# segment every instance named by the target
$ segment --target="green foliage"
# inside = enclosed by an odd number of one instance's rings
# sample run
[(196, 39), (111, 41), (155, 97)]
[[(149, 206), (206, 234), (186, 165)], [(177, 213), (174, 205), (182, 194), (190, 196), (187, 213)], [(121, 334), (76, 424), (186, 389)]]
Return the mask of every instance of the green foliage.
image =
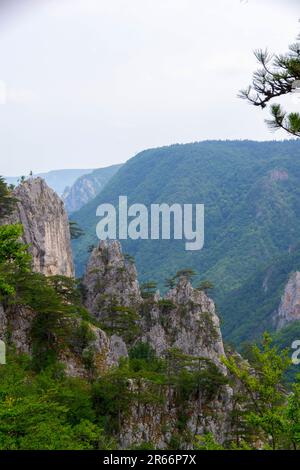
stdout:
[(3, 177), (1, 175), (0, 178), (0, 220), (11, 213), (15, 207), (17, 200), (13, 197), (11, 189), (8, 186), (5, 182)]
[(150, 282), (143, 283), (140, 287), (142, 299), (148, 299), (152, 297), (155, 293), (157, 289), (157, 283), (153, 281), (148, 281)]
[(101, 377), (98, 381), (93, 384), (92, 392), (93, 402), (97, 417), (103, 425), (105, 430), (109, 433), (113, 433), (119, 431), (121, 427), (121, 419), (128, 415), (133, 396), (130, 392), (128, 385), (127, 376), (122, 372), (124, 371), (118, 369), (107, 374), (105, 377)]
[(131, 264), (134, 264), (135, 262), (135, 260), (133, 256), (127, 253), (123, 253), (123, 255), (125, 262), (127, 262)]
[(36, 370), (40, 370), (54, 363), (60, 354), (67, 346), (75, 325), (85, 313), (80, 304), (80, 294), (77, 288), (77, 283), (72, 279), (61, 276), (46, 277), (40, 273), (32, 272), (30, 266), (31, 258), (27, 252), (27, 246), (19, 241), (23, 228), (19, 225), (5, 225), (0, 227), (0, 299), (4, 305), (21, 305), (35, 312), (31, 327), (31, 333), (33, 357), (33, 363)]
[(78, 379), (68, 379), (49, 370), (37, 375), (30, 371), (30, 360), (24, 356), (17, 356), (10, 355), (5, 367), (0, 367), (0, 450), (78, 450), (107, 448), (110, 444), (110, 439), (105, 437), (101, 427), (97, 424), (95, 410), (93, 410), (91, 389), (88, 383)]
[(214, 289), (214, 287), (213, 283), (207, 280), (204, 280), (198, 285), (196, 289), (200, 291), (204, 291), (206, 293), (210, 290)]
[(176, 281), (175, 277), (172, 277), (165, 279), (164, 285), (168, 290), (173, 289), (176, 285)]
[[(179, 203), (205, 203), (205, 244), (203, 250), (192, 252), (185, 251), (184, 240), (148, 240), (140, 241), (126, 240), (122, 241), (123, 250), (135, 257), (141, 284), (151, 278), (157, 280), (158, 286), (162, 291), (166, 279), (170, 280), (175, 272), (188, 266), (201, 273), (201, 279), (209, 279), (215, 286), (214, 295), (224, 322), (223, 330), (227, 340), (240, 345), (242, 341), (255, 339), (272, 326), (271, 315), (279, 302), (286, 277), (291, 270), (299, 269), (300, 257), (298, 248), (300, 228), (300, 142), (291, 140), (283, 142), (215, 141), (173, 146), (148, 150), (139, 154), (124, 165), (96, 198), (71, 217), (84, 228), (85, 235), (73, 243), (77, 273), (81, 274), (88, 257), (87, 246), (97, 242), (94, 232), (98, 220), (95, 215), (96, 207), (103, 202), (110, 202), (117, 208), (119, 194), (127, 194), (129, 205), (138, 202), (150, 207), (152, 202)], [(174, 281), (167, 288), (174, 287)]]
[(176, 272), (175, 277), (175, 279), (185, 278), (189, 280), (189, 281), (194, 277), (195, 277), (197, 273), (193, 269), (189, 268), (185, 268)]
[(138, 342), (130, 349), (129, 354), (129, 358), (132, 360), (136, 359), (141, 360), (139, 359), (144, 360), (150, 363), (155, 360), (156, 356), (154, 350), (149, 343), (145, 342)]
[[(267, 50), (259, 50), (255, 51), (255, 55), (262, 68), (254, 73), (252, 85), (245, 90), (241, 90), (240, 97), (245, 99), (253, 105), (265, 108), (270, 101), (283, 95), (291, 93), (298, 87), (300, 78), (300, 42), (290, 45), (288, 54), (274, 55), (269, 54)], [(272, 104), (271, 109), (272, 119), (266, 120), (270, 128), (274, 130), (282, 129), (292, 135), (300, 137), (300, 114), (295, 112), (287, 114), (279, 104)]]
[(26, 273), (29, 271), (30, 261), (30, 257), (27, 252), (27, 246), (23, 244), (19, 240), (23, 230), (21, 225), (4, 225), (0, 227), (0, 300), (4, 301), (16, 294), (16, 285), (14, 279), (15, 273)]
[[(224, 339), (233, 343), (240, 350), (243, 343), (248, 341), (252, 342), (258, 339), (262, 335), (264, 331), (273, 331), (275, 326), (272, 317), (274, 313), (278, 308), (286, 285), (291, 274), (299, 269), (300, 261), (300, 246), (296, 244), (291, 251), (277, 258), (271, 263), (259, 270), (244, 283), (239, 289), (233, 290), (230, 294), (218, 296), (218, 303), (221, 307), (222, 318), (224, 319), (222, 327)], [(284, 348), (291, 346), (292, 342), (297, 336), (299, 329), (295, 323), (276, 334), (276, 343)]]
[(101, 316), (100, 327), (110, 335), (116, 334), (122, 337), (127, 343), (131, 343), (138, 335), (140, 331), (140, 324), (139, 326), (140, 317), (138, 313), (132, 309), (128, 307), (120, 306), (116, 305), (112, 305), (108, 310), (108, 311)]
[(162, 312), (163, 313), (168, 313), (175, 309), (176, 309), (176, 305), (171, 301), (167, 299), (162, 299), (158, 301), (158, 305)]
[(292, 391), (288, 399), (288, 405), (285, 410), (286, 427), (286, 441), (285, 445), (290, 446), (294, 450), (300, 450), (300, 377), (298, 374), (298, 379), (296, 383), (293, 384)]
[(84, 231), (81, 229), (77, 223), (78, 222), (70, 221), (69, 220), (69, 225), (70, 235), (71, 239), (77, 239), (84, 235)]
[(217, 443), (214, 437), (211, 433), (207, 433), (202, 436), (196, 436), (196, 438), (194, 444), (194, 449), (197, 450), (204, 450), (208, 451), (211, 450), (216, 451), (221, 450), (225, 450), (224, 447)]
[[(227, 359), (223, 359), (225, 364), (231, 373), (242, 385), (244, 392), (240, 396), (240, 405), (242, 405), (239, 422), (237, 423), (237, 435), (239, 429), (243, 429), (242, 433), (247, 429), (246, 441), (253, 444), (260, 439), (264, 443), (266, 448), (270, 448), (274, 450), (282, 448), (283, 442), (286, 444), (286, 430), (290, 428), (290, 424), (287, 420), (286, 408), (287, 398), (287, 392), (282, 385), (285, 373), (290, 365), (290, 359), (288, 356), (287, 351), (279, 352), (277, 347), (273, 346), (271, 338), (268, 334), (265, 334), (263, 340), (262, 347), (255, 345), (252, 348), (252, 357), (251, 366), (246, 362), (231, 356)], [(238, 437), (242, 440), (246, 436), (242, 435)]]

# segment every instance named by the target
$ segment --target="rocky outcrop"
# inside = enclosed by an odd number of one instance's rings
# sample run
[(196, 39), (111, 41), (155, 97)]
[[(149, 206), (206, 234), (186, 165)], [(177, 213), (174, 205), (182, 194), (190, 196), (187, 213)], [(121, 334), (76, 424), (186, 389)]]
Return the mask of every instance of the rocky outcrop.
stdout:
[(0, 304), (0, 339), (4, 341), (7, 344), (13, 344), (14, 348), (20, 353), (31, 354), (31, 344), (30, 333), (33, 320), (35, 317), (35, 313), (30, 309), (20, 305), (12, 305), (5, 309)]
[(131, 260), (123, 256), (120, 243), (117, 241), (101, 241), (98, 247), (92, 251), (85, 275), (83, 279), (83, 284), (85, 292), (85, 304), (89, 311), (98, 319), (102, 318), (112, 306), (120, 306), (124, 307), (137, 308), (142, 301), (139, 288), (136, 269)]
[[(151, 404), (146, 404), (136, 405), (132, 407), (129, 419), (127, 419), (121, 430), (120, 439), (121, 448), (129, 448), (135, 445), (139, 445), (144, 442), (151, 443), (154, 448), (161, 449), (173, 448), (180, 449), (191, 449), (196, 437), (210, 432), (219, 443), (223, 443), (230, 437), (231, 429), (230, 411), (232, 410), (232, 400), (233, 390), (228, 386), (221, 386), (214, 396), (208, 397), (204, 391), (191, 397), (179, 407), (175, 390), (171, 388), (165, 392), (165, 397), (161, 396), (157, 401), (153, 400)], [(137, 391), (137, 385), (132, 382), (131, 387)], [(148, 389), (149, 394), (149, 384)]]
[[(112, 366), (117, 366), (121, 357), (128, 357), (127, 346), (122, 339), (116, 335), (108, 337), (106, 333), (92, 324), (89, 327), (93, 338), (87, 346), (82, 350), (76, 350), (76, 344), (72, 347), (68, 346), (62, 351), (59, 358), (60, 362), (64, 365), (66, 374), (70, 376), (88, 378), (90, 374), (86, 361), (87, 356), (92, 357), (94, 365), (93, 372), (95, 376), (100, 375), (108, 371)], [(8, 345), (13, 345), (17, 352), (32, 355), (32, 337), (31, 335), (33, 322), (36, 317), (36, 313), (30, 309), (19, 305), (13, 305), (5, 309), (0, 303), (0, 339)], [(79, 320), (74, 319), (74, 328), (80, 324)]]
[(103, 318), (112, 305), (132, 308), (139, 312), (142, 335), (136, 340), (149, 343), (155, 351), (157, 356), (161, 357), (171, 348), (176, 348), (185, 354), (209, 359), (224, 371), (225, 369), (220, 360), (225, 353), (220, 328), (219, 319), (216, 313), (214, 302), (202, 291), (193, 288), (186, 276), (180, 278), (176, 287), (168, 292), (164, 298), (160, 298), (159, 292), (145, 300), (141, 297), (135, 265), (122, 254), (120, 242), (116, 241), (101, 241), (98, 247), (94, 249), (91, 255), (83, 282), (85, 294), (85, 305), (93, 315), (99, 320)]
[[(142, 335), (139, 340), (150, 344), (158, 357), (167, 357), (171, 351), (178, 351), (179, 356), (191, 361), (191, 370), (196, 366), (206, 371), (210, 363), (221, 377), (226, 377), (227, 371), (221, 360), (225, 355), (219, 322), (213, 301), (202, 291), (195, 290), (187, 278), (182, 277), (175, 288), (169, 291), (164, 298), (159, 298), (157, 294), (143, 302), (141, 309)], [(150, 404), (134, 405), (131, 411), (129, 420), (125, 423), (120, 438), (122, 447), (126, 447), (145, 442), (150, 442), (157, 448), (161, 449), (173, 447), (186, 449), (190, 447), (196, 436), (206, 433), (212, 433), (217, 441), (222, 443), (230, 436), (231, 428), (230, 412), (232, 408), (232, 401), (233, 391), (230, 386), (220, 383), (213, 392), (208, 393), (204, 386), (192, 392), (187, 400), (179, 405), (178, 398), (178, 391), (172, 387), (161, 393), (160, 398)]]
[[(93, 250), (83, 282), (85, 290), (86, 306), (100, 322), (105, 316), (112, 304), (133, 308), (139, 313), (138, 321), (140, 328), (131, 347), (141, 342), (151, 345), (157, 356), (171, 361), (173, 353), (189, 363), (180, 367), (186, 367), (192, 372), (196, 368), (199, 373), (215, 374), (219, 377), (209, 391), (204, 386), (190, 392), (189, 396), (186, 400), (178, 399), (178, 390), (171, 385), (166, 384), (158, 386), (150, 382), (129, 380), (128, 386), (135, 398), (127, 416), (123, 418), (119, 439), (121, 448), (139, 445), (143, 442), (150, 442), (159, 449), (170, 448), (176, 439), (182, 448), (189, 448), (196, 436), (210, 431), (220, 443), (230, 435), (231, 425), (230, 412), (232, 408), (232, 399), (233, 391), (226, 382), (227, 371), (221, 360), (225, 355), (219, 322), (214, 303), (204, 292), (193, 288), (188, 279), (184, 276), (179, 279), (177, 286), (161, 298), (158, 292), (142, 298), (139, 288), (135, 266), (129, 258), (122, 255), (120, 243), (116, 241), (101, 241), (98, 247)], [(140, 401), (140, 396), (149, 396), (149, 402)], [(123, 348), (117, 357), (125, 356)]]
[(168, 292), (164, 299), (145, 303), (143, 308), (142, 321), (143, 324), (142, 329), (145, 333), (142, 338), (142, 340), (150, 343), (158, 356), (164, 355), (169, 348), (177, 348), (185, 354), (200, 357), (208, 358), (224, 371), (226, 370), (220, 361), (221, 357), (225, 355), (218, 316), (216, 314), (214, 302), (202, 291), (194, 289), (188, 279), (181, 277), (176, 287)]
[(278, 330), (282, 328), (288, 324), (295, 321), (300, 320), (300, 272), (294, 272), (290, 277), (285, 289), (283, 296), (282, 296), (280, 305), (278, 310), (275, 314), (273, 318), (275, 325)]
[(70, 213), (77, 211), (91, 200), (103, 189), (106, 184), (110, 179), (119, 169), (123, 165), (115, 165), (105, 168), (97, 169), (90, 173), (79, 177), (71, 187), (67, 187), (64, 192), (62, 196), (67, 212)]
[(65, 372), (68, 376), (75, 377), (79, 377), (88, 378), (91, 372), (90, 367), (87, 366), (86, 357), (92, 358), (92, 371), (93, 377), (100, 376), (108, 371), (112, 367), (117, 366), (121, 357), (127, 357), (128, 353), (126, 345), (122, 339), (116, 335), (110, 337), (102, 330), (90, 324), (91, 331), (93, 332), (94, 338), (86, 348), (78, 354), (74, 354), (74, 351), (68, 349), (61, 355), (60, 360), (65, 365)]
[(12, 215), (6, 221), (6, 223), (21, 223), (24, 231), (23, 238), (24, 243), (29, 244), (29, 250), (32, 255), (32, 259), (33, 269), (46, 275), (62, 275), (70, 277), (74, 276), (74, 269), (70, 241), (70, 236), (68, 218), (64, 208), (64, 204), (54, 191), (50, 189), (42, 178), (30, 178), (22, 183), (15, 189), (14, 194), (18, 201), (16, 209)]
[[(27, 244), (32, 255), (33, 269), (46, 275), (58, 275), (73, 276), (74, 272), (70, 242), (69, 225), (63, 203), (53, 190), (51, 190), (41, 178), (31, 178), (18, 186), (14, 193), (18, 201), (16, 209), (5, 221), (5, 223), (22, 223), (24, 230), (23, 241)], [(88, 377), (87, 357), (91, 358), (94, 364), (93, 373), (98, 376), (117, 364), (120, 358), (128, 355), (126, 345), (121, 337), (114, 334), (109, 337), (104, 331), (90, 323), (89, 327), (93, 338), (83, 350), (78, 350), (77, 345), (67, 346), (62, 350), (59, 359), (65, 366), (66, 374), (73, 376)], [(32, 326), (37, 314), (29, 308), (18, 304), (4, 307), (0, 303), (0, 338), (8, 345), (12, 345), (20, 353), (32, 354)], [(115, 289), (121, 289), (120, 299), (129, 304), (133, 298), (128, 294), (130, 289), (134, 292), (138, 292), (135, 269), (131, 263), (125, 271), (124, 283), (116, 284)], [(118, 274), (123, 258), (120, 253), (120, 246), (117, 252), (111, 248), (109, 262), (102, 274), (108, 270), (110, 265), (114, 267), (106, 279), (113, 289), (114, 278), (122, 282)], [(75, 330), (80, 325), (81, 319), (74, 317), (71, 330)], [(125, 278), (129, 275), (132, 279), (132, 287), (129, 282), (127, 290), (125, 284)], [(88, 280), (93, 287), (93, 273)], [(102, 256), (105, 251), (104, 246), (101, 252)], [(92, 256), (92, 266), (94, 257)]]
[(269, 172), (269, 177), (271, 182), (284, 181), (288, 180), (289, 179), (289, 175), (287, 171), (282, 169), (273, 169), (273, 170)]

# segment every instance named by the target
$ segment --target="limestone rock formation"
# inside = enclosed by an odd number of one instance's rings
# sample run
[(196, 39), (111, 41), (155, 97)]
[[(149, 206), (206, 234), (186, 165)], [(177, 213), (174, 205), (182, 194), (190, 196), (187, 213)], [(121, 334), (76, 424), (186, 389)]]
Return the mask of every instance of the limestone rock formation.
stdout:
[(18, 200), (17, 207), (14, 213), (8, 218), (7, 223), (22, 223), (24, 230), (23, 241), (30, 245), (29, 250), (32, 255), (33, 269), (46, 275), (62, 275), (70, 277), (74, 276), (74, 269), (70, 241), (70, 236), (68, 218), (62, 201), (54, 191), (50, 189), (42, 178), (31, 178), (20, 184), (13, 193)]
[(94, 374), (97, 376), (104, 374), (113, 366), (117, 366), (121, 357), (127, 357), (128, 354), (126, 345), (122, 339), (116, 335), (109, 337), (101, 329), (91, 325), (90, 327), (94, 335), (94, 339), (85, 350), (81, 351), (79, 355), (69, 349), (64, 352), (59, 360), (64, 364), (66, 374), (72, 377), (81, 377), (85, 378), (89, 376), (89, 372), (86, 366), (85, 359), (86, 355), (92, 354), (94, 366)]
[[(232, 409), (232, 399), (233, 391), (228, 385), (220, 388), (217, 394), (211, 398), (205, 397), (205, 393), (196, 396), (185, 402), (185, 406), (184, 410), (180, 410), (176, 401), (176, 396), (172, 388), (166, 395), (166, 400), (162, 403), (153, 403), (149, 405), (136, 405), (132, 407), (129, 419), (124, 423), (120, 435), (120, 440), (121, 448), (126, 448), (146, 442), (151, 442), (156, 448), (161, 449), (169, 448), (172, 441), (177, 434), (178, 443), (182, 449), (189, 449), (196, 436), (202, 435), (206, 433), (211, 433), (218, 442), (223, 443), (230, 436), (231, 430), (231, 423), (230, 412)], [(185, 424), (183, 429), (178, 429), (179, 420), (181, 415), (184, 415)]]
[(69, 214), (78, 210), (94, 198), (104, 187), (110, 179), (119, 169), (123, 165), (113, 165), (106, 168), (100, 168), (79, 177), (72, 186), (66, 187), (62, 196), (67, 211)]
[(278, 330), (290, 323), (295, 321), (300, 320), (300, 272), (294, 272), (290, 277), (284, 291), (279, 308), (273, 318)]
[(182, 277), (175, 288), (169, 291), (161, 301), (154, 301), (143, 308), (143, 325), (142, 329), (145, 333), (142, 340), (149, 342), (156, 352), (158, 356), (164, 355), (167, 350), (171, 348), (177, 348), (185, 354), (208, 358), (224, 371), (226, 370), (220, 360), (225, 353), (220, 328), (219, 319), (216, 314), (214, 302), (202, 291), (195, 290), (189, 281), (184, 277)]
[[(112, 302), (117, 305), (134, 308), (139, 314), (140, 332), (137, 336), (134, 344), (141, 342), (150, 344), (158, 357), (167, 357), (170, 350), (177, 351), (185, 357), (197, 359), (197, 366), (204, 370), (211, 364), (222, 377), (226, 377), (227, 371), (221, 360), (225, 353), (218, 319), (213, 301), (202, 291), (194, 289), (187, 278), (181, 277), (176, 287), (168, 292), (162, 299), (158, 292), (143, 299), (138, 286), (135, 266), (122, 255), (120, 243), (116, 241), (102, 241), (92, 252), (83, 282), (86, 293), (86, 306), (97, 319), (101, 320)], [(232, 408), (232, 400), (233, 390), (225, 383), (219, 386), (210, 394), (204, 389), (193, 392), (184, 405), (184, 409), (180, 408), (176, 391), (172, 386), (160, 390), (160, 398), (147, 403), (139, 403), (138, 399), (132, 405), (130, 412), (123, 420), (119, 437), (120, 447), (124, 448), (150, 441), (159, 449), (168, 448), (178, 429), (178, 423), (184, 415), (185, 425), (180, 437), (181, 444), (187, 449), (196, 436), (210, 431), (220, 443), (230, 435), (231, 423), (230, 412)], [(138, 396), (144, 392), (155, 397), (158, 391), (151, 391), (151, 384), (130, 380), (128, 386)], [(118, 357), (125, 356), (122, 347)]]
[(96, 318), (101, 320), (112, 304), (120, 306), (133, 308), (139, 312), (142, 333), (139, 340), (150, 343), (158, 356), (162, 356), (171, 348), (177, 348), (185, 354), (208, 358), (224, 371), (225, 369), (221, 362), (221, 357), (225, 355), (220, 328), (219, 319), (216, 313), (214, 302), (202, 291), (194, 289), (189, 281), (184, 277), (180, 278), (176, 287), (168, 292), (165, 297), (161, 299), (158, 293), (146, 300), (142, 299), (139, 287), (135, 265), (123, 256), (120, 243), (116, 241), (101, 241), (98, 247), (94, 249), (91, 255), (83, 281), (85, 293), (85, 305)]
[(0, 339), (7, 343), (13, 344), (16, 350), (21, 353), (31, 353), (31, 348), (30, 333), (33, 319), (35, 318), (35, 313), (30, 309), (20, 305), (12, 305), (4, 309), (0, 303)]
[(135, 308), (142, 302), (137, 279), (137, 274), (135, 266), (131, 260), (126, 260), (122, 253), (119, 241), (101, 241), (91, 254), (85, 275), (83, 279), (83, 284), (86, 294), (85, 304), (88, 309), (97, 319), (101, 319), (103, 316), (112, 305)]
[[(64, 349), (59, 358), (60, 362), (64, 364), (66, 374), (70, 376), (88, 377), (89, 373), (85, 363), (85, 354), (92, 353), (95, 364), (95, 374), (100, 375), (105, 372), (110, 368), (118, 365), (120, 357), (126, 357), (128, 354), (126, 345), (122, 339), (116, 335), (108, 337), (105, 332), (93, 325), (89, 325), (94, 337), (94, 338), (85, 350), (76, 353), (76, 348), (68, 348)], [(37, 314), (30, 309), (19, 305), (13, 305), (5, 309), (0, 303), (0, 339), (8, 344), (12, 344), (17, 352), (32, 355), (32, 342), (31, 331), (33, 322)]]

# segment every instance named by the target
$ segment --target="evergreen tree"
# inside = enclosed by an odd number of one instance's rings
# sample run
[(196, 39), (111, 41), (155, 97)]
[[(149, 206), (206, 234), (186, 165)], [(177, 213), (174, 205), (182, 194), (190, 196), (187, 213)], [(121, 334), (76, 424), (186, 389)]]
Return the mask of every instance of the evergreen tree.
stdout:
[(13, 210), (16, 204), (17, 200), (13, 197), (11, 189), (9, 188), (4, 179), (1, 175), (0, 178), (0, 220), (11, 213)]
[(84, 235), (84, 231), (81, 229), (77, 223), (78, 222), (70, 221), (69, 222), (69, 227), (71, 239), (77, 239)]
[[(251, 364), (232, 355), (228, 359), (224, 359), (225, 364), (231, 373), (242, 386), (241, 399), (240, 403), (241, 419), (238, 424), (240, 428), (244, 428), (239, 438), (247, 440), (252, 444), (260, 440), (264, 443), (266, 448), (270, 448), (274, 450), (280, 449), (284, 438), (287, 424), (285, 412), (288, 394), (286, 389), (282, 385), (284, 381), (284, 376), (291, 363), (291, 361), (286, 351), (279, 352), (278, 348), (272, 346), (272, 341), (269, 335), (265, 334), (263, 340), (262, 348), (256, 345), (252, 346), (252, 359)], [(247, 435), (242, 434), (247, 427)]]
[[(253, 105), (264, 109), (270, 101), (274, 99), (292, 92), (300, 88), (300, 42), (296, 42), (289, 47), (289, 52), (279, 55), (272, 55), (266, 50), (256, 50), (255, 56), (262, 67), (254, 73), (253, 78), (252, 85), (240, 92), (240, 97), (247, 100)], [(300, 113), (296, 112), (287, 113), (279, 104), (275, 103), (271, 105), (271, 111), (272, 119), (265, 120), (270, 128), (275, 130), (282, 129), (295, 136), (300, 137)]]

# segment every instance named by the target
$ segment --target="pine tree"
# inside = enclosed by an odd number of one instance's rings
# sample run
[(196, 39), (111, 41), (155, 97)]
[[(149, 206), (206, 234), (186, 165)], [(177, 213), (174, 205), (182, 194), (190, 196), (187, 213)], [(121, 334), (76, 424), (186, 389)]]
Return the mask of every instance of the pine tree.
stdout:
[[(252, 105), (260, 107), (264, 109), (271, 100), (293, 92), (300, 88), (300, 42), (296, 42), (290, 46), (287, 53), (279, 55), (272, 55), (266, 50), (259, 50), (255, 51), (255, 56), (262, 67), (254, 73), (252, 84), (246, 89), (240, 91), (239, 97), (248, 100)], [(269, 127), (274, 130), (282, 129), (295, 136), (300, 137), (300, 113), (296, 112), (287, 113), (279, 104), (275, 103), (271, 105), (271, 119), (265, 120)]]
[(5, 181), (3, 177), (0, 176), (0, 220), (10, 214), (13, 210), (17, 201), (16, 198), (13, 197), (12, 192), (9, 188)]

